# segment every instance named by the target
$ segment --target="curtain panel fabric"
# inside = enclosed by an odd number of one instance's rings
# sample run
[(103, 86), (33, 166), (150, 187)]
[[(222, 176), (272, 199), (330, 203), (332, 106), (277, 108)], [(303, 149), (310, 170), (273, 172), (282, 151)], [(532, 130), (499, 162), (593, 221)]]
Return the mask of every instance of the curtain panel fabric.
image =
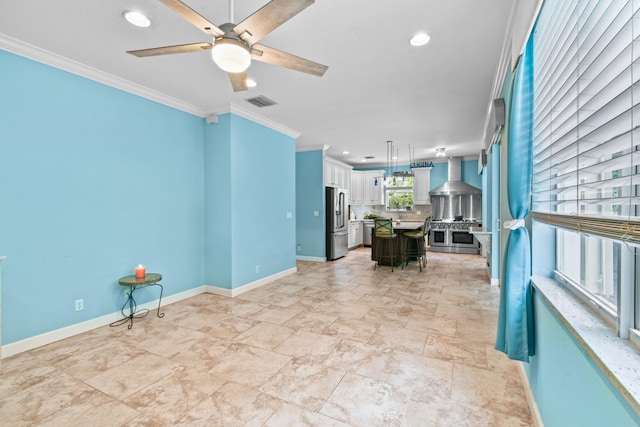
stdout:
[(496, 349), (507, 354), (510, 359), (528, 362), (534, 352), (533, 315), (532, 298), (530, 286), (531, 268), (530, 238), (525, 223), (530, 207), (532, 174), (533, 122), (533, 38), (530, 37), (517, 67), (513, 85), (509, 126), (507, 159), (508, 163), (507, 180), (508, 205), (513, 220), (505, 222), (504, 227), (510, 230), (506, 246), (503, 263), (503, 277), (501, 290)]

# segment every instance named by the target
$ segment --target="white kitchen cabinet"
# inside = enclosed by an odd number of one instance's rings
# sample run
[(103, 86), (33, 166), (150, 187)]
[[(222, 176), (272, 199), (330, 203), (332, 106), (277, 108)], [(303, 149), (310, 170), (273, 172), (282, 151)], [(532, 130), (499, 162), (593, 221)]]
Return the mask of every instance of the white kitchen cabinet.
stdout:
[(413, 183), (413, 201), (414, 205), (423, 205), (430, 204), (430, 199), (429, 195), (430, 187), (430, 177), (431, 167), (425, 168), (417, 168), (413, 169), (414, 178)]
[(348, 228), (349, 232), (348, 237), (348, 248), (351, 249), (363, 245), (363, 220), (354, 220), (356, 221), (350, 220)]
[(351, 179), (350, 194), (350, 204), (355, 205), (360, 205), (364, 204), (364, 193), (363, 178), (362, 174), (356, 171), (351, 171)]
[(381, 171), (372, 171), (367, 173), (364, 177), (363, 183), (364, 191), (364, 204), (369, 205), (384, 205), (384, 171), (380, 170)]
[(379, 205), (384, 204), (384, 170), (375, 170), (373, 171), (351, 171), (351, 204), (358, 205)]
[(351, 167), (338, 161), (327, 157), (325, 159), (324, 178), (325, 186), (342, 188), (345, 189), (350, 190), (350, 177)]

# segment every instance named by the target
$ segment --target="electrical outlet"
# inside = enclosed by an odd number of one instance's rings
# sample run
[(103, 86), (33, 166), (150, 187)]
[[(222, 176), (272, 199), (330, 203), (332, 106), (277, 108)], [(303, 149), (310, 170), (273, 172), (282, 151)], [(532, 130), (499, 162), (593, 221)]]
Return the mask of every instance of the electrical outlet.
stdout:
[(84, 303), (83, 299), (79, 299), (75, 301), (75, 311), (80, 311), (84, 310)]
[(259, 273), (260, 271), (260, 266), (258, 265), (256, 265), (255, 270), (256, 273)]
[(299, 243), (297, 246), (297, 251), (300, 252), (301, 250), (301, 246)]

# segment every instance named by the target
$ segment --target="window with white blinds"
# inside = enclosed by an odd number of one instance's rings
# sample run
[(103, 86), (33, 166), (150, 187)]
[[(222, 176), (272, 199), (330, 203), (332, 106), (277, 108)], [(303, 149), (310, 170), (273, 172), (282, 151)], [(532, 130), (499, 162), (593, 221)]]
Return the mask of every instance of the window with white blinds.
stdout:
[(560, 280), (570, 286), (609, 315), (617, 324), (619, 336), (628, 337), (630, 328), (640, 328), (640, 307), (630, 295), (640, 295), (639, 275), (640, 257), (640, 107), (640, 0), (545, 0), (534, 29), (534, 145), (532, 195), (533, 219), (555, 226), (556, 273)]
[[(571, 216), (576, 230), (582, 227), (573, 220), (578, 216), (627, 220), (621, 236), (640, 219), (639, 173), (640, 158), (638, 126), (640, 122), (640, 86), (640, 71), (638, 59), (640, 55), (638, 11), (640, 1), (547, 0), (540, 14), (534, 34), (534, 170), (532, 207), (535, 212)], [(554, 215), (536, 215), (536, 219), (553, 222)]]

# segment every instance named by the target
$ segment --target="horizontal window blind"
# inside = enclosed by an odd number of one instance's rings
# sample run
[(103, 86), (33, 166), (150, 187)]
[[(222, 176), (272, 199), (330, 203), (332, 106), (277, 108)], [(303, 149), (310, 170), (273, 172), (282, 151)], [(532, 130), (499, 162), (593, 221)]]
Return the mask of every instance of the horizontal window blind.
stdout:
[(558, 227), (571, 230), (578, 231), (584, 234), (620, 240), (636, 245), (640, 245), (640, 221), (614, 219), (616, 218), (608, 219), (599, 217), (579, 216), (534, 212), (531, 217), (536, 221), (543, 222)]
[(596, 0), (546, 0), (538, 19), (534, 36), (534, 141), (532, 209), (536, 220), (578, 231), (640, 243), (640, 75), (640, 23), (639, 16), (640, 1), (614, 0), (604, 2)]

